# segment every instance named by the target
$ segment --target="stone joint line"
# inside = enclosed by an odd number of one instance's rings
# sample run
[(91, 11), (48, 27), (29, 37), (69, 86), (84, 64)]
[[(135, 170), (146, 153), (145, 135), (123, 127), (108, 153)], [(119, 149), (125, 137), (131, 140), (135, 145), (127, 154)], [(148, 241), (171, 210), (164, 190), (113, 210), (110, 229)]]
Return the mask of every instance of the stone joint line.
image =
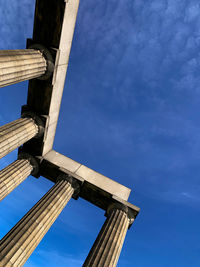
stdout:
[[(18, 159), (0, 171), (0, 201), (2, 200), (31, 175), (38, 177), (42, 174), (43, 166), (47, 166), (46, 177), (56, 183), (50, 189), (19, 221), (0, 241), (0, 266), (4, 267), (17, 266), (23, 266), (71, 198), (77, 199), (85, 193), (85, 199), (106, 211), (106, 219), (83, 265), (85, 267), (116, 267), (127, 231), (139, 212), (139, 208), (127, 202), (130, 193), (130, 189), (54, 151), (53, 145), (64, 85), (79, 4), (79, 0), (64, 0), (42, 1), (36, 0), (36, 8), (33, 35), (33, 39), (27, 39), (27, 49), (15, 50), (0, 50), (0, 87), (6, 86), (29, 80), (28, 98), (26, 106), (23, 110), (21, 118), (0, 127), (0, 159), (19, 147)], [(52, 153), (53, 163), (46, 160), (45, 156)]]

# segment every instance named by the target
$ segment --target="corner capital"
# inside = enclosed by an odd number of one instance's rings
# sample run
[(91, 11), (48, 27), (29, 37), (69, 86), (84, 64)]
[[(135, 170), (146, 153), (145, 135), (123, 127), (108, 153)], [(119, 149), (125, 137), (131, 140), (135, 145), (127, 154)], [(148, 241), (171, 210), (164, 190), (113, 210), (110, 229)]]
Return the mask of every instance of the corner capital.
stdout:
[(18, 158), (19, 160), (21, 159), (25, 159), (29, 160), (30, 164), (32, 165), (33, 169), (31, 173), (31, 175), (39, 177), (38, 172), (39, 174), (39, 163), (37, 159), (28, 153), (22, 152), (18, 154)]
[(70, 183), (72, 187), (74, 190), (73, 196), (72, 197), (77, 200), (78, 199), (81, 188), (81, 186), (78, 180), (71, 176), (66, 174), (60, 174), (57, 178), (56, 182), (57, 181), (64, 180)]

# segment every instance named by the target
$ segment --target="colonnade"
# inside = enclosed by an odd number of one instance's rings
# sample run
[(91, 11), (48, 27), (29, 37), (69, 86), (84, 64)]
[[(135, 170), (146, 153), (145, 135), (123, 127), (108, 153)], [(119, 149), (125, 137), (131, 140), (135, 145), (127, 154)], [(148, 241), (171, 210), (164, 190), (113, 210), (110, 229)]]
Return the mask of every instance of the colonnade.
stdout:
[[(49, 229), (72, 197), (79, 194), (81, 187), (75, 178), (63, 175), (56, 178), (57, 182), (3, 238), (0, 242), (0, 266), (23, 266), (26, 261), (40, 242)], [(112, 203), (108, 206), (107, 213), (107, 218), (83, 266), (87, 267), (102, 266), (116, 266), (125, 237), (128, 228), (134, 219), (130, 217), (127, 206), (120, 204)], [(24, 50), (13, 50), (0, 51), (0, 87), (35, 78), (48, 79), (50, 73), (52, 73), (52, 65), (48, 62), (52, 62), (49, 56), (50, 53), (46, 49), (36, 45), (33, 48)], [(39, 138), (43, 136), (44, 132), (44, 123), (41, 117), (33, 112), (24, 112), (21, 118), (0, 127), (0, 159), (33, 138)], [(31, 174), (36, 174), (40, 168), (38, 160), (32, 155), (25, 153), (19, 153), (18, 159), (2, 170), (0, 172), (0, 201), (2, 200), (19, 185)]]

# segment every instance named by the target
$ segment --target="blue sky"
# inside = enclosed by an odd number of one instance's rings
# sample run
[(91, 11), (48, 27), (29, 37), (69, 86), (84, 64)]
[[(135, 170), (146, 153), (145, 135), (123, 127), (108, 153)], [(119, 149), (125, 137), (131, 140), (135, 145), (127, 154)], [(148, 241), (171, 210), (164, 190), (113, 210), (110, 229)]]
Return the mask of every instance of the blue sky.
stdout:
[[(200, 37), (200, 5), (198, 0), (108, 0), (85, 0), (81, 1), (71, 55), (54, 148), (60, 152), (131, 188), (132, 193), (129, 201), (141, 208), (141, 212), (132, 227), (128, 232), (118, 265), (120, 267), (200, 267), (200, 232), (199, 228), (200, 216), (199, 178), (200, 174), (200, 121), (199, 117), (200, 99), (200, 59), (199, 55)], [(71, 201), (27, 262), (25, 266), (29, 267), (36, 266), (81, 266), (104, 221), (104, 212), (81, 199)], [(11, 0), (1, 2), (0, 13), (0, 49), (25, 48), (26, 38), (32, 35), (34, 0)], [(43, 178), (37, 179), (30, 177), (4, 200), (0, 204), (0, 232), (1, 238), (47, 191), (53, 184)], [(20, 106), (26, 103), (27, 82), (1, 89), (0, 104), (0, 121), (2, 125), (20, 116)], [(0, 160), (1, 169), (16, 159), (16, 151)]]

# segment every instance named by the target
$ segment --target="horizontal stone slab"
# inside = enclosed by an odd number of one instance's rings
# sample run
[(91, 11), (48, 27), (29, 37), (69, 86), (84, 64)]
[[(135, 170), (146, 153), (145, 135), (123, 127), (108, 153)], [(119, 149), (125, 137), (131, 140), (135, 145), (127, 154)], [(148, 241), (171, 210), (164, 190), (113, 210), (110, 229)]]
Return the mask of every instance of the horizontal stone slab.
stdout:
[(82, 181), (86, 181), (92, 185), (108, 193), (124, 200), (127, 201), (129, 197), (131, 190), (128, 188), (99, 173), (73, 160), (53, 150), (52, 150), (44, 156), (44, 160), (46, 160), (53, 164), (65, 172), (69, 174)]

